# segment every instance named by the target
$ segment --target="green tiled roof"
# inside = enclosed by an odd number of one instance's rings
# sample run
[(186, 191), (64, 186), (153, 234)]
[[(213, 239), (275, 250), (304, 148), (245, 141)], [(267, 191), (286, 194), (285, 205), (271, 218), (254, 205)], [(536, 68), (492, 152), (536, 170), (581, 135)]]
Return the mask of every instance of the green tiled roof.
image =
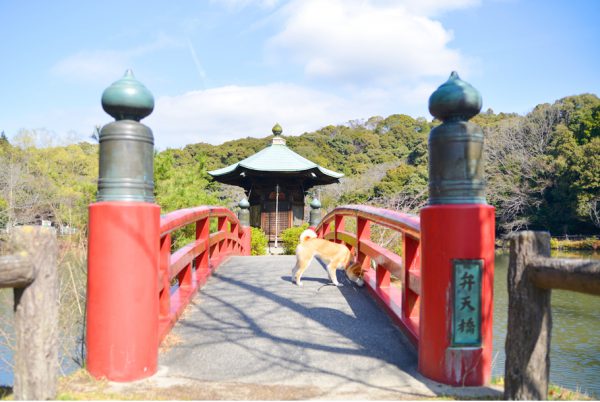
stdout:
[(287, 147), (283, 139), (275, 137), (272, 145), (241, 161), (226, 167), (208, 172), (212, 176), (216, 178), (220, 176), (227, 175), (241, 168), (258, 172), (279, 172), (286, 173), (301, 172), (316, 169), (326, 176), (336, 179), (343, 177), (342, 173), (335, 172), (320, 166), (296, 153)]

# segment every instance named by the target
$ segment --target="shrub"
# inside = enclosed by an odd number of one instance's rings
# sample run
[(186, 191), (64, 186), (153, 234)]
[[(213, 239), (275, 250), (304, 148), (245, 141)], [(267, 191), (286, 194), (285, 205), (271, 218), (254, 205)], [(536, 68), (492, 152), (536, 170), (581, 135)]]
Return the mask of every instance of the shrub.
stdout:
[(305, 223), (301, 226), (295, 227), (291, 227), (286, 229), (281, 232), (281, 240), (283, 244), (284, 250), (285, 255), (294, 255), (299, 241), (299, 237), (302, 232), (308, 228), (308, 223)]
[(251, 227), (251, 255), (255, 256), (256, 255), (266, 255), (266, 250), (268, 242), (268, 239), (265, 233), (259, 228)]

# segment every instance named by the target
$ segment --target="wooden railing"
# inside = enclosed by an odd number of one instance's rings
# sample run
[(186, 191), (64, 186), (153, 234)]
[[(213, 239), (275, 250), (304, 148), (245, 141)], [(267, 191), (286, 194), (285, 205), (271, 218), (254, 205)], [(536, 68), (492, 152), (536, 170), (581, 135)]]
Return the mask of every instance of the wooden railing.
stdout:
[[(335, 209), (325, 216), (316, 228), (319, 237), (345, 244), (355, 251), (364, 271), (365, 286), (403, 331), (414, 345), (418, 347), (419, 331), (419, 308), (421, 288), (420, 249), (420, 222), (417, 216), (374, 207), (357, 205), (347, 205)], [(402, 257), (371, 240), (371, 224), (375, 224), (402, 233)], [(356, 217), (356, 232), (352, 233), (345, 230), (345, 217)], [(391, 274), (402, 281), (401, 287), (391, 285)], [(371, 269), (371, 262), (375, 264), (375, 269)]]
[[(236, 216), (229, 210), (223, 207), (202, 206), (200, 207), (178, 210), (162, 216), (160, 222), (160, 256), (158, 282), (159, 286), (159, 338), (161, 342), (175, 323), (198, 289), (205, 284), (208, 278), (225, 258), (231, 255), (250, 255), (250, 227), (243, 227)], [(196, 232), (196, 240), (171, 253), (172, 240), (170, 233), (191, 224), (195, 224)], [(216, 220), (216, 231), (210, 234), (210, 224), (212, 218)], [(172, 289), (172, 283), (176, 279), (176, 289)]]
[(13, 392), (15, 400), (38, 400), (55, 399), (57, 390), (58, 362), (58, 286), (57, 257), (58, 249), (55, 233), (49, 228), (27, 226), (12, 228), (9, 246), (12, 255), (0, 256), (0, 288), (14, 288), (14, 329), (15, 333), (14, 378)]
[(562, 289), (592, 294), (600, 296), (600, 261), (550, 258), (550, 234), (546, 232), (536, 232), (526, 231), (515, 234), (510, 240), (510, 259), (508, 277), (508, 292), (509, 298), (505, 369), (505, 399), (514, 400), (548, 400), (548, 391), (552, 321), (551, 312), (551, 289)]

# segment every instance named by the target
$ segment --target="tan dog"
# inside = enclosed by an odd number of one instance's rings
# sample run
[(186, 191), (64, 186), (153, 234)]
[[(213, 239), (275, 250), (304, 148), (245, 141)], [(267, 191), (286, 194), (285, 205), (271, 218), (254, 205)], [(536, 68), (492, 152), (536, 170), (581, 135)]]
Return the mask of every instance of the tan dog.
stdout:
[(349, 249), (344, 245), (317, 238), (316, 232), (311, 229), (306, 229), (300, 236), (299, 243), (296, 249), (296, 264), (292, 271), (292, 279), (298, 286), (302, 286), (301, 279), (302, 275), (309, 265), (313, 258), (317, 258), (327, 264), (327, 269), (330, 279), (336, 286), (340, 286), (336, 276), (336, 272), (337, 268), (344, 269), (348, 278), (359, 286), (363, 286), (364, 282), (360, 275), (362, 275), (361, 264), (352, 260), (352, 255)]

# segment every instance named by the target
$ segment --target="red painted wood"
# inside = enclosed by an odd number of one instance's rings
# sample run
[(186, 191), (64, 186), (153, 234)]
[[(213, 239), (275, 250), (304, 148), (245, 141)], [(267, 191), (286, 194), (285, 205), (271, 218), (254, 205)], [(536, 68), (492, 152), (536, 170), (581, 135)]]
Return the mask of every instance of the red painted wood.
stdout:
[[(159, 344), (184, 310), (199, 287), (204, 284), (214, 268), (231, 254), (250, 253), (250, 228), (242, 228), (234, 213), (223, 207), (200, 207), (184, 209), (160, 216), (160, 208), (155, 204), (132, 202), (101, 202), (89, 205), (89, 217), (87, 333), (87, 369), (95, 378), (103, 377), (113, 381), (132, 381), (153, 375), (156, 370)], [(196, 223), (196, 240), (171, 254), (171, 232), (187, 225)], [(209, 234), (211, 217), (218, 219), (218, 233)], [(171, 295), (171, 280), (178, 279), (178, 287)]]
[(327, 214), (321, 221), (317, 227), (317, 230), (326, 223), (332, 221), (334, 216), (340, 215), (357, 217), (361, 217), (377, 224), (409, 235), (416, 239), (420, 239), (420, 221), (418, 216), (370, 206), (358, 205), (345, 205), (337, 208)]
[[(362, 258), (365, 283), (369, 292), (380, 304), (416, 347), (419, 343), (419, 311), (418, 294), (420, 290), (420, 222), (419, 217), (374, 207), (355, 205), (349, 205), (336, 208), (325, 216), (317, 226), (316, 231), (319, 237), (334, 241), (341, 241), (351, 247), (358, 247), (358, 257)], [(403, 243), (404, 250), (403, 258), (370, 240), (370, 234), (371, 224), (377, 224), (403, 233)], [(349, 233), (343, 229), (343, 220), (344, 216), (357, 217), (357, 234)], [(391, 274), (402, 280), (402, 287), (391, 286)], [(377, 270), (370, 269), (369, 259), (376, 263)], [(330, 223), (335, 223), (335, 232), (329, 232)], [(405, 272), (403, 266), (409, 267)]]
[(217, 252), (220, 253), (224, 253), (228, 252), (227, 247), (227, 243), (225, 234), (227, 230), (227, 217), (223, 216), (219, 216), (217, 222), (217, 232), (224, 235), (219, 242), (218, 246), (217, 247)]
[(419, 316), (420, 299), (421, 289), (421, 283), (420, 244), (419, 240), (406, 234), (403, 234), (403, 272), (402, 276), (403, 282), (407, 285), (403, 295), (403, 316), (415, 318)]
[(112, 381), (131, 381), (147, 377), (156, 372), (158, 355), (158, 324), (159, 310), (158, 283), (160, 239), (159, 234), (160, 208), (155, 204), (132, 202), (100, 202), (89, 205), (88, 273), (86, 342), (87, 346), (87, 370), (96, 378), (104, 377)]
[(207, 218), (202, 218), (196, 222), (196, 241), (204, 243), (205, 245), (204, 249), (199, 253), (195, 261), (196, 273), (203, 272), (208, 270), (208, 263), (209, 257), (208, 244), (210, 228), (210, 220)]
[(170, 284), (171, 246), (171, 235), (167, 234), (161, 239), (160, 246), (159, 280), (159, 314), (160, 318), (168, 316), (170, 309), (170, 290), (169, 292)]
[[(421, 212), (422, 241), (421, 246), (422, 255), (420, 324), (419, 335), (421, 344), (427, 346), (419, 349), (419, 371), (427, 377), (440, 382), (456, 386), (479, 386), (489, 383), (491, 374), (493, 291), (494, 252), (494, 208), (488, 205), (465, 204), (463, 205), (434, 205), (423, 208)], [(452, 259), (481, 259), (485, 262), (482, 277), (481, 309), (482, 313), (481, 331), (482, 339), (481, 348), (470, 347), (464, 348), (452, 347), (451, 342), (452, 314)]]
[[(159, 298), (168, 298), (168, 301), (162, 301), (158, 334), (161, 343), (200, 287), (204, 285), (214, 270), (228, 257), (235, 254), (240, 255), (246, 247), (241, 242), (246, 241), (248, 251), (250, 247), (250, 228), (242, 228), (237, 218), (231, 211), (222, 207), (203, 206), (175, 211), (163, 216), (161, 220), (160, 232), (164, 243), (171, 232), (189, 224), (196, 224), (196, 240), (171, 254), (163, 257), (165, 261), (169, 261), (168, 268), (161, 278), (163, 283)], [(217, 232), (210, 233), (210, 218), (217, 218)], [(170, 283), (173, 278), (178, 278), (179, 287), (171, 293)], [(243, 239), (246, 232), (247, 239)]]
[(370, 261), (371, 259), (367, 253), (365, 253), (365, 249), (363, 241), (367, 241), (371, 239), (370, 221), (361, 217), (357, 217), (357, 237), (358, 243), (357, 262), (361, 262), (361, 267), (363, 271), (370, 269)]
[(341, 243), (341, 239), (338, 236), (338, 232), (343, 232), (345, 228), (345, 226), (344, 215), (335, 215), (334, 222), (335, 243)]
[(419, 324), (418, 317), (409, 317), (407, 318), (402, 315), (402, 289), (393, 286), (381, 288), (376, 285), (375, 270), (370, 270), (364, 273), (365, 285), (371, 295), (393, 320), (395, 324), (399, 327), (413, 345), (417, 348), (419, 343), (418, 332)]

